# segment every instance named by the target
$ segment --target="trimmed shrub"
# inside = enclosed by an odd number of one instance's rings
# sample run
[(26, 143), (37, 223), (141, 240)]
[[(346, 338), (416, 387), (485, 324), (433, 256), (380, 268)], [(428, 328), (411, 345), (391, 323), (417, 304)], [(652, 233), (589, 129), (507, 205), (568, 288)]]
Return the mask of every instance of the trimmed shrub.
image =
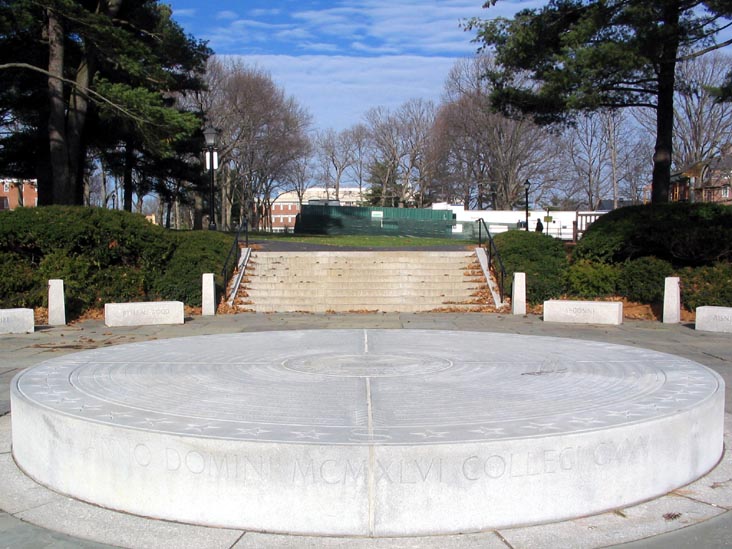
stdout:
[(667, 261), (653, 257), (641, 257), (641, 258), (629, 261), (622, 265), (618, 283), (620, 294), (632, 301), (651, 304), (663, 302), (665, 288), (665, 278), (672, 275), (674, 270), (671, 264)]
[(43, 292), (39, 291), (41, 280), (29, 263), (25, 262), (23, 257), (13, 253), (0, 251), (0, 308), (14, 308), (19, 307), (30, 308), (41, 305), (43, 300)]
[[(47, 302), (47, 279), (59, 278), (64, 280), (67, 313), (71, 319), (90, 307), (99, 307), (107, 302), (145, 301), (158, 299), (179, 300), (193, 306), (201, 304), (201, 275), (205, 272), (220, 272), (232, 238), (226, 234), (211, 232), (185, 232), (175, 233), (149, 223), (143, 216), (126, 212), (93, 208), (52, 206), (36, 208), (24, 208), (0, 213), (0, 301), (3, 307), (40, 306)], [(219, 275), (217, 282), (221, 291), (224, 282)]]
[[(194, 306), (201, 306), (201, 274), (206, 273), (214, 273), (217, 295), (222, 295), (224, 284), (221, 271), (233, 239), (229, 236), (221, 233), (211, 232), (191, 232), (174, 233), (176, 243), (175, 250), (160, 276), (154, 281), (151, 290), (155, 295), (165, 299), (182, 301), (187, 304)], [(196, 277), (190, 274), (196, 272)]]
[(495, 235), (494, 239), (504, 264), (507, 273), (506, 288), (510, 288), (514, 272), (525, 272), (527, 279), (527, 300), (534, 305), (548, 299), (560, 297), (564, 291), (565, 275), (568, 265), (567, 256), (562, 242), (544, 234), (524, 231), (509, 231)]
[(590, 298), (610, 296), (617, 294), (618, 281), (620, 276), (620, 270), (617, 266), (585, 260), (580, 260), (569, 267), (567, 271), (567, 291), (570, 295), (585, 298)]
[(616, 263), (640, 257), (652, 256), (672, 262), (675, 266), (696, 266), (732, 260), (732, 207), (707, 203), (670, 203), (619, 208), (602, 216), (590, 226), (575, 248), (574, 258), (611, 263)]
[(711, 266), (682, 269), (679, 274), (681, 281), (682, 304), (689, 310), (694, 310), (700, 306), (717, 306), (732, 307), (732, 263), (719, 263)]

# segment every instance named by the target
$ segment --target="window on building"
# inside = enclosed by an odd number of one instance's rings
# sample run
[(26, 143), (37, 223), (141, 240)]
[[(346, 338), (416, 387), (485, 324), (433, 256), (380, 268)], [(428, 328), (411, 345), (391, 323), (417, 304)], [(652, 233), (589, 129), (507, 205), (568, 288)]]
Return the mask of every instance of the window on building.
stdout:
[(730, 197), (730, 188), (729, 186), (726, 186), (722, 187), (722, 198), (724, 198), (726, 199)]
[(7, 197), (0, 197), (0, 211), (9, 209), (9, 206)]
[(5, 193), (9, 193), (10, 192), (10, 188), (11, 186), (9, 182), (4, 182), (3, 187), (3, 189)]

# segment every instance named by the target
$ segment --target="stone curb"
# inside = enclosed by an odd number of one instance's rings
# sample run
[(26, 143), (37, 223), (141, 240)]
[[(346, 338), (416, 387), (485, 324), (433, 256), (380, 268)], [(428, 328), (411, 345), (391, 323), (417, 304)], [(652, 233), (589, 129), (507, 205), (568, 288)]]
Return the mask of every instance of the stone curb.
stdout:
[(410, 547), (431, 548), (480, 548), (527, 549), (543, 546), (562, 547), (603, 547), (645, 539), (703, 523), (732, 509), (732, 415), (725, 414), (725, 453), (718, 466), (699, 480), (659, 498), (637, 505), (584, 518), (554, 523), (460, 535), (399, 538), (373, 538), (293, 536), (204, 527), (149, 519), (105, 509), (70, 498), (47, 489), (26, 476), (16, 465), (10, 451), (11, 441), (10, 414), (0, 417), (0, 508), (12, 518), (73, 537), (121, 547), (198, 548), (235, 548), (264, 547), (279, 548), (302, 547), (340, 547), (401, 549)]

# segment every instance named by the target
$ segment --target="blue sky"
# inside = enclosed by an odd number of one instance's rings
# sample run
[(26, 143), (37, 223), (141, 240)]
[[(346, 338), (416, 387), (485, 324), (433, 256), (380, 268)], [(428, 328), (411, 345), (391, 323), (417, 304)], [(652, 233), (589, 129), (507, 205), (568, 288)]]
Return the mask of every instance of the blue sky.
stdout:
[(315, 127), (340, 130), (362, 121), (364, 113), (370, 108), (380, 106), (394, 109), (412, 97), (439, 101), (446, 76), (457, 59), (474, 55), (478, 45), (471, 42), (473, 34), (460, 29), (460, 22), (471, 17), (509, 16), (520, 8), (539, 6), (541, 1), (503, 1), (489, 9), (482, 9), (482, 0), (323, 0), (307, 1), (281, 0), (277, 2), (229, 0), (163, 0), (172, 6), (174, 19), (189, 33), (208, 42), (217, 55), (241, 55), (246, 62), (269, 71), (276, 83), (312, 113)]

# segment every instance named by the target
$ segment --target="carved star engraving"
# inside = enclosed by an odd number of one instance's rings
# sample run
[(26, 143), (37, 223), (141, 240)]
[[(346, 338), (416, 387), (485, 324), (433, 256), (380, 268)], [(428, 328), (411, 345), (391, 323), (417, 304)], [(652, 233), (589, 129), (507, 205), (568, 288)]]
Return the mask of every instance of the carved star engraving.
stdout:
[(528, 424), (521, 427), (523, 429), (539, 431), (546, 431), (561, 430), (552, 422), (546, 423), (532, 422), (528, 423)]
[(318, 432), (313, 429), (309, 431), (293, 431), (290, 433), (296, 437), (296, 438), (301, 439), (307, 439), (318, 440), (322, 437), (327, 435), (327, 433)]
[(257, 427), (255, 428), (238, 428), (234, 430), (239, 434), (244, 435), (248, 435), (257, 437), (262, 434), (272, 432), (264, 429)]
[(606, 410), (605, 413), (607, 417), (622, 417), (626, 418), (635, 417), (641, 417), (643, 414), (632, 412), (629, 410), (625, 410), (621, 411), (617, 410)]
[(413, 432), (409, 434), (421, 437), (425, 439), (438, 438), (443, 438), (449, 434), (449, 432), (437, 432), (428, 429), (422, 432)]
[(586, 426), (595, 425), (601, 425), (606, 423), (600, 420), (595, 417), (572, 417), (569, 421), (569, 423)]
[(483, 426), (479, 427), (481, 428), (470, 430), (470, 432), (488, 436), (495, 435), (501, 435), (505, 434), (505, 428), (500, 427), (490, 428)]

